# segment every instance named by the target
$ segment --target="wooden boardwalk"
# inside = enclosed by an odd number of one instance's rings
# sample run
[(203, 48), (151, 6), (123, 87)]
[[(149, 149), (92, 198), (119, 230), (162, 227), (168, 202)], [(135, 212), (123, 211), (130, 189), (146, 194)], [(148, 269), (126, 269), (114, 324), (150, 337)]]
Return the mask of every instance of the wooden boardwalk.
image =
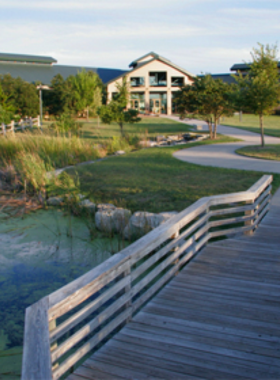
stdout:
[(253, 236), (243, 236), (209, 244), (173, 279), (117, 334), (72, 374), (67, 379), (72, 380), (99, 379), (230, 379), (280, 379), (280, 190), (272, 200), (271, 209)]

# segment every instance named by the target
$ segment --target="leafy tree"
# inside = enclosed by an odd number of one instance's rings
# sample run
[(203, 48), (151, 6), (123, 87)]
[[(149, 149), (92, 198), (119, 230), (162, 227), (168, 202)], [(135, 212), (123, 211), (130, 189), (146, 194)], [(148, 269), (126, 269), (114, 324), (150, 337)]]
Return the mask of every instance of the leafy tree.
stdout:
[(12, 120), (14, 113), (15, 110), (9, 98), (3, 91), (1, 84), (0, 85), (0, 123), (3, 123), (8, 124)]
[(177, 93), (174, 100), (178, 104), (178, 109), (182, 117), (185, 117), (187, 113), (195, 116), (196, 115), (208, 123), (210, 138), (212, 139), (216, 139), (217, 131), (217, 127), (220, 117), (224, 115), (231, 115), (234, 109), (233, 98), (233, 92), (230, 86), (219, 79), (214, 80), (210, 74), (204, 76), (196, 77), (192, 85), (188, 85), (184, 87), (179, 91)]
[(102, 122), (106, 124), (110, 124), (114, 122), (118, 123), (122, 136), (124, 136), (124, 123), (133, 123), (141, 121), (141, 117), (139, 119), (137, 110), (132, 109), (126, 110), (126, 108), (129, 98), (129, 90), (126, 78), (124, 78), (122, 84), (116, 84), (118, 92), (110, 102), (108, 105), (104, 105), (99, 108), (98, 113), (100, 117)]
[(74, 105), (76, 112), (82, 112), (86, 110), (87, 114), (87, 121), (91, 110), (93, 114), (96, 114), (98, 108), (101, 104), (102, 96), (102, 83), (98, 75), (90, 71), (87, 72), (84, 68), (83, 70), (76, 75), (76, 76), (71, 78), (72, 85), (73, 89), (74, 99)]
[(249, 66), (248, 74), (244, 76), (240, 72), (238, 76), (234, 76), (238, 84), (241, 103), (243, 104), (243, 111), (251, 112), (259, 116), (259, 122), (261, 133), (261, 145), (265, 146), (263, 116), (271, 113), (278, 105), (280, 97), (280, 87), (278, 69), (277, 50), (277, 46), (272, 46), (259, 44), (259, 48), (253, 48), (251, 55), (253, 62), (247, 65)]
[(4, 93), (8, 98), (14, 109), (14, 112), (22, 117), (26, 116), (30, 116), (34, 117), (38, 115), (39, 107), (38, 94), (36, 90), (36, 86), (25, 81), (20, 78), (14, 78), (9, 74), (0, 77), (0, 83), (2, 87)]

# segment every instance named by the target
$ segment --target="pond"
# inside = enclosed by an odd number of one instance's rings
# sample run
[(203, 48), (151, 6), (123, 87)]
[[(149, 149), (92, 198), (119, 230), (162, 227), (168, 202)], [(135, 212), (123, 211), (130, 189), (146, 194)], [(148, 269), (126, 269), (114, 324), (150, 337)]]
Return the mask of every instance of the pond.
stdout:
[(41, 210), (19, 218), (10, 218), (4, 213), (0, 213), (0, 380), (20, 379), (21, 368), (25, 309), (30, 305), (108, 259), (111, 255), (120, 250), (124, 244), (116, 238), (105, 237), (95, 231), (92, 222), (68, 215), (58, 210)]

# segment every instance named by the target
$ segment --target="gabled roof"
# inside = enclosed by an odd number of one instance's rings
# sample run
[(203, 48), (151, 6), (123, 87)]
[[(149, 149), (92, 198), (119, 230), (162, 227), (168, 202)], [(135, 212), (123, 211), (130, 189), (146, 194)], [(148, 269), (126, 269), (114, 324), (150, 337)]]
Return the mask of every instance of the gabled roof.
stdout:
[(49, 64), (56, 63), (58, 61), (51, 57), (43, 56), (26, 55), (16, 54), (0, 53), (0, 61), (19, 63), (27, 62), (30, 63)]
[[(151, 52), (142, 57), (140, 57), (137, 61), (138, 61), (150, 55), (154, 55), (154, 58), (150, 59), (150, 60), (138, 63), (136, 67), (134, 64), (134, 68), (132, 70), (125, 72), (117, 77), (111, 80), (106, 83), (107, 85), (122, 77), (123, 77), (136, 71), (140, 68), (156, 60), (160, 61), (180, 71), (186, 75), (191, 76), (189, 77), (193, 78), (197, 76), (180, 67), (176, 65), (170, 61), (152, 52)], [(132, 63), (128, 66), (131, 67)], [(132, 61), (135, 62), (137, 62), (136, 61)]]
[(130, 63), (129, 67), (133, 67), (134, 68), (138, 63), (140, 61), (145, 58), (149, 56), (153, 56), (154, 58), (158, 58), (159, 56), (159, 55), (153, 52), (151, 52), (149, 53), (144, 55)]
[[(249, 63), (250, 64), (242, 63), (238, 63), (240, 64), (235, 64), (229, 69), (232, 71), (236, 71), (240, 70), (242, 71), (247, 70), (249, 69), (251, 64)], [(280, 60), (277, 65), (278, 67), (279, 69), (280, 67)]]

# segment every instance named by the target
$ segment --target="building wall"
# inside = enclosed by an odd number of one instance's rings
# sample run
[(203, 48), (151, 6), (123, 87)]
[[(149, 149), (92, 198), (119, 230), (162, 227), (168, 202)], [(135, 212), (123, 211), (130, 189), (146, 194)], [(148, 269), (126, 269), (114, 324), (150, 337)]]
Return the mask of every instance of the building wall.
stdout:
[[(130, 83), (130, 78), (137, 77), (145, 77), (145, 82), (144, 86), (135, 87), (131, 87), (130, 90), (131, 93), (135, 93), (144, 92), (145, 96), (145, 104), (146, 112), (149, 112), (150, 104), (150, 93), (156, 92), (157, 93), (167, 93), (167, 114), (172, 114), (172, 92), (179, 91), (180, 87), (171, 86), (171, 77), (184, 77), (184, 84), (190, 84), (194, 81), (192, 78), (178, 70), (158, 60), (155, 60), (144, 66), (127, 73), (126, 75), (128, 83)], [(167, 86), (150, 86), (149, 75), (150, 72), (162, 72), (167, 72)], [(110, 102), (114, 93), (118, 92), (116, 87), (116, 83), (122, 84), (122, 78), (120, 78), (115, 81), (108, 84), (107, 88), (108, 98), (108, 102)], [(127, 107), (130, 108), (130, 102)]]

